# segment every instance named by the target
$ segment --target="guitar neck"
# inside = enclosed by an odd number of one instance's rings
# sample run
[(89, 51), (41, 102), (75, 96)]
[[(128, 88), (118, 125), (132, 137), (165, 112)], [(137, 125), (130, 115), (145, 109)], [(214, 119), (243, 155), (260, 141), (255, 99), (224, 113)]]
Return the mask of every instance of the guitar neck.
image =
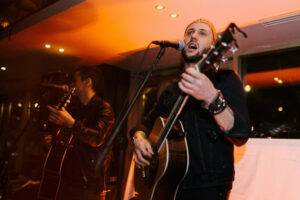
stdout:
[(64, 106), (65, 108), (67, 103), (68, 104), (71, 98), (71, 97), (75, 90), (75, 88), (70, 88), (68, 92), (64, 94), (64, 97), (63, 95), (62, 99), (58, 104), (56, 109), (59, 110), (61, 110)]
[(161, 131), (159, 135), (159, 137), (152, 145), (154, 152), (159, 152), (161, 148), (163, 143), (167, 137), (169, 133), (174, 125), (177, 119), (186, 103), (189, 97), (189, 95), (187, 95), (182, 92), (181, 93), (177, 99), (175, 104), (168, 117), (165, 123), (165, 125), (163, 129)]

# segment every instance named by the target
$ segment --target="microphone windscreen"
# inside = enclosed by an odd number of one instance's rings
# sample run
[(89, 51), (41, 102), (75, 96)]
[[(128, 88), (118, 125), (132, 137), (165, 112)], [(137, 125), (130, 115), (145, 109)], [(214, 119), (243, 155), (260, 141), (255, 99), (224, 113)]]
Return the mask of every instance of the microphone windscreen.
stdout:
[(178, 40), (178, 48), (176, 48), (180, 51), (183, 50), (185, 45), (184, 41), (180, 40)]

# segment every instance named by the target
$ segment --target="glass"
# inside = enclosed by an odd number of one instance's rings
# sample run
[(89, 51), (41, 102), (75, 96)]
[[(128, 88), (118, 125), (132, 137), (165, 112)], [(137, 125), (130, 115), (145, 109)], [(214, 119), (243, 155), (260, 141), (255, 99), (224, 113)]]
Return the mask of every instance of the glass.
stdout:
[(243, 56), (241, 59), (244, 72), (245, 87), (247, 86), (246, 96), (251, 122), (253, 128), (252, 137), (275, 138), (300, 138), (300, 125), (299, 121), (300, 101), (300, 47), (295, 47), (293, 48)]

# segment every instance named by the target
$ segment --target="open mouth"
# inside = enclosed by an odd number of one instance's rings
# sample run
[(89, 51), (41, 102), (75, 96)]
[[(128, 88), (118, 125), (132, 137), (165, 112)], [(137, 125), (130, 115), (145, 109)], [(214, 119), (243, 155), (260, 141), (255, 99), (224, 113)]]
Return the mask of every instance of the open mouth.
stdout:
[(196, 44), (191, 43), (191, 44), (188, 45), (188, 48), (191, 49), (197, 49), (198, 48)]

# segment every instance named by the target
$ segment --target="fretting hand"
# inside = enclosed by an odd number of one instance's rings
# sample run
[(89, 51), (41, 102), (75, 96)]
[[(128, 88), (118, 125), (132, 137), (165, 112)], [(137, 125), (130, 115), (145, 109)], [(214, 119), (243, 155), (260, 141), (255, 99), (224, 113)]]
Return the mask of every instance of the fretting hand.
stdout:
[(63, 108), (60, 110), (58, 110), (50, 106), (48, 106), (50, 112), (48, 120), (53, 123), (58, 125), (63, 126), (70, 128), (74, 125), (75, 121), (75, 119)]
[(186, 71), (181, 75), (182, 79), (181, 80), (178, 84), (180, 89), (185, 93), (189, 95), (194, 97), (195, 99), (204, 101), (208, 104), (213, 101), (217, 94), (217, 91), (213, 84), (206, 75), (200, 72), (193, 67), (188, 67), (184, 70)]

